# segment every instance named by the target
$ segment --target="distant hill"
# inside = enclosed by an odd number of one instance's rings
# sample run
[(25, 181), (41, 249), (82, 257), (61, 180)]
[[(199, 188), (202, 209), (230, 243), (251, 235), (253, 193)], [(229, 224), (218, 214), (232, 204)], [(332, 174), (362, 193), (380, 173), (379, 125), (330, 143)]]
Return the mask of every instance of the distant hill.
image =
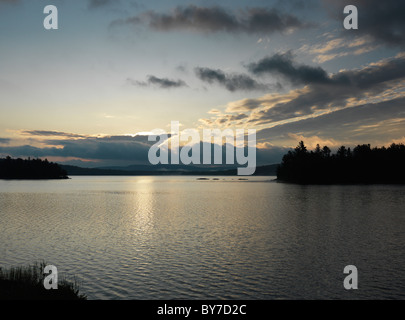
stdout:
[(237, 167), (234, 165), (190, 165), (176, 164), (178, 165), (168, 164), (159, 164), (157, 165), (140, 165), (118, 166), (99, 167), (96, 169), (109, 170), (127, 171), (134, 172), (174, 172), (172, 171), (179, 172), (209, 172), (221, 170), (231, 170)]
[(28, 159), (26, 160), (18, 158), (19, 159), (13, 159), (8, 157), (4, 159), (0, 159), (0, 179), (68, 179), (67, 172), (63, 169), (58, 164), (39, 159)]
[[(138, 165), (123, 167), (93, 168), (86, 168), (68, 165), (59, 165), (70, 175), (127, 175), (192, 175), (237, 175), (237, 168), (224, 169), (223, 167), (201, 167), (181, 165), (142, 166)], [(275, 176), (277, 170), (278, 164), (273, 164), (271, 165), (261, 166), (256, 168), (254, 175)]]

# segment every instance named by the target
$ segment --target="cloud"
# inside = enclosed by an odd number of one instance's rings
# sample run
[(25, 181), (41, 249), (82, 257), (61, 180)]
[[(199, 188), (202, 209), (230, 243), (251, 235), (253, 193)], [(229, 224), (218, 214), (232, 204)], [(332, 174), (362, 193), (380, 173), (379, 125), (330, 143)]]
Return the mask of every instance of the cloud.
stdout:
[(337, 148), (341, 146), (342, 145), (342, 141), (338, 141), (332, 138), (323, 138), (316, 135), (312, 136), (305, 136), (301, 134), (289, 133), (286, 135), (297, 143), (300, 141), (304, 141), (307, 148), (311, 149), (315, 149), (318, 144), (321, 146), (325, 146), (325, 145), (331, 148)]
[(239, 90), (249, 91), (256, 90), (265, 90), (269, 87), (259, 83), (253, 79), (249, 76), (244, 74), (225, 74), (222, 70), (216, 69), (204, 68), (196, 67), (195, 70), (196, 76), (201, 80), (210, 84), (217, 83), (224, 87), (228, 90), (232, 92)]
[(158, 78), (154, 76), (149, 76), (148, 81), (149, 83), (157, 85), (161, 87), (162, 88), (169, 88), (186, 86), (186, 84), (184, 81), (180, 80), (172, 80), (165, 78)]
[[(84, 139), (46, 140), (48, 147), (35, 147), (30, 145), (12, 146), (0, 146), (0, 156), (4, 156), (9, 155), (13, 157), (20, 157), (24, 158), (31, 157), (35, 157), (57, 159), (58, 162), (67, 162), (87, 166), (86, 164), (101, 166), (105, 164), (124, 164), (122, 165), (135, 164), (150, 165), (148, 158), (148, 153), (151, 146), (157, 142), (148, 142), (148, 136), (133, 136), (113, 136), (97, 138), (93, 137), (88, 137)], [(269, 164), (279, 162), (286, 151), (284, 148), (267, 145), (262, 144), (262, 147), (257, 149), (257, 164)], [(203, 150), (202, 146), (208, 142), (199, 142), (200, 146), (200, 159), (202, 163)], [(223, 162), (225, 164), (226, 147), (222, 146)], [(214, 144), (210, 142), (212, 152), (214, 149)], [(214, 157), (213, 151), (211, 156)], [(212, 164), (214, 159), (212, 158)]]
[(291, 0), (287, 1), (283, 0), (278, 0), (275, 5), (278, 8), (283, 7), (287, 10), (295, 10), (293, 11), (300, 10), (309, 9), (311, 10), (316, 9), (317, 5), (317, 0)]
[(0, 154), (8, 154), (15, 157), (57, 157), (74, 158), (88, 160), (106, 160), (129, 161), (136, 163), (148, 163), (148, 159), (147, 154), (151, 144), (148, 140), (147, 136), (111, 136), (109, 137), (103, 137), (99, 138), (89, 137), (82, 139), (46, 140), (45, 142), (49, 147), (34, 147), (29, 145), (6, 147), (0, 146)]
[(325, 83), (331, 81), (326, 71), (319, 67), (315, 67), (304, 65), (295, 64), (291, 51), (284, 53), (278, 53), (272, 56), (266, 57), (257, 62), (249, 64), (247, 67), (250, 72), (256, 75), (271, 74), (278, 74), (289, 80), (292, 84)]
[(291, 149), (287, 147), (284, 147), (272, 146), (264, 143), (262, 148), (257, 148), (256, 151), (256, 157), (257, 165), (263, 165), (281, 163), (282, 157)]
[[(310, 46), (305, 44), (297, 51), (316, 55), (316, 57), (312, 60), (317, 63), (322, 63), (341, 57), (352, 55), (356, 56), (364, 54), (373, 51), (381, 45), (374, 43), (373, 38), (367, 35), (357, 36), (349, 39), (349, 37), (340, 37), (332, 39), (322, 43), (315, 44)], [(332, 35), (326, 34), (327, 39)]]
[(311, 83), (301, 89), (293, 90), (286, 94), (277, 94), (267, 95), (257, 99), (247, 99), (232, 103), (228, 107), (227, 112), (257, 111), (251, 115), (250, 121), (263, 124), (314, 114), (321, 110), (329, 110), (335, 108), (342, 108), (357, 104), (361, 104), (364, 99), (370, 101), (374, 99), (380, 99), (387, 100), (404, 95), (403, 88), (405, 77), (405, 54), (400, 54), (395, 57), (390, 59), (385, 59), (356, 70), (344, 70), (334, 74), (325, 79), (323, 84), (321, 81)]
[(77, 134), (54, 131), (36, 130), (25, 130), (21, 132), (23, 135), (38, 136), (54, 136), (70, 138), (84, 138), (87, 136)]
[(226, 32), (229, 33), (247, 33), (249, 34), (283, 32), (309, 27), (309, 24), (302, 21), (294, 15), (281, 12), (274, 8), (270, 9), (266, 8), (251, 8), (240, 11), (237, 15), (219, 6), (209, 7), (200, 7), (193, 5), (183, 7), (179, 6), (174, 9), (168, 14), (149, 11), (139, 15), (131, 17), (125, 20), (118, 20), (113, 22), (113, 24), (132, 24), (134, 25), (145, 24), (150, 28), (157, 31), (166, 32), (176, 30), (182, 30), (206, 33)]
[[(358, 10), (358, 19), (359, 27), (356, 33), (366, 35), (373, 37), (375, 41), (391, 46), (397, 46), (404, 47), (405, 43), (405, 1), (389, 0), (384, 1), (376, 0), (348, 0), (344, 1), (338, 0), (323, 0), (334, 18), (340, 21), (344, 18), (343, 9), (346, 5), (355, 5)], [(347, 33), (346, 29), (343, 33)]]
[(328, 141), (332, 145), (344, 144), (373, 143), (393, 141), (404, 136), (405, 115), (405, 111), (403, 107), (405, 103), (405, 97), (376, 103), (369, 103), (343, 109), (328, 113), (317, 117), (313, 117), (293, 122), (285, 123), (269, 128), (258, 130), (257, 135), (258, 140), (272, 141), (285, 139), (290, 141), (293, 137), (295, 142), (298, 136), (307, 137), (311, 145)]
[(0, 138), (0, 144), (7, 144), (11, 141), (10, 140), (9, 138)]
[(150, 77), (149, 75), (146, 82), (138, 81), (128, 78), (127, 81), (129, 83), (136, 86), (148, 86), (153, 85), (163, 89), (177, 88), (181, 87), (185, 87), (188, 85), (182, 80), (173, 80), (166, 78), (159, 78), (155, 76), (151, 75)]

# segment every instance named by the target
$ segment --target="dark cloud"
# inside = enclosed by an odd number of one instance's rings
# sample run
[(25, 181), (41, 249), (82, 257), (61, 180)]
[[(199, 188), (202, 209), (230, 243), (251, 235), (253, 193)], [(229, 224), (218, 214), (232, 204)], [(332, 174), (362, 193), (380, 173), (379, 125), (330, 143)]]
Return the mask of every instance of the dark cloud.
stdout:
[(130, 161), (134, 163), (148, 163), (147, 153), (150, 147), (153, 142), (149, 142), (147, 136), (113, 136), (98, 138), (90, 137), (83, 139), (79, 139), (49, 140), (45, 142), (49, 145), (61, 146), (63, 147), (47, 147), (41, 148), (28, 145), (11, 147), (0, 147), (0, 154), (8, 154), (15, 157), (73, 157), (82, 159), (99, 160), (107, 160)]
[(175, 30), (184, 30), (201, 32), (206, 33), (225, 32), (232, 33), (242, 32), (251, 34), (258, 33), (266, 33), (281, 32), (293, 29), (309, 27), (309, 24), (303, 22), (298, 18), (291, 14), (283, 13), (276, 9), (258, 8), (250, 8), (245, 10), (241, 10), (237, 15), (219, 6), (211, 7), (199, 7), (194, 5), (190, 5), (185, 7), (176, 7), (170, 14), (163, 14), (153, 11), (149, 11), (137, 16), (131, 17), (125, 20), (115, 21), (114, 24), (145, 24), (152, 29), (165, 32)]
[(21, 133), (25, 135), (40, 136), (55, 136), (71, 138), (83, 138), (87, 136), (77, 134), (69, 133), (54, 131), (34, 130), (26, 130)]
[[(84, 139), (81, 139), (82, 142), (89, 143), (94, 144), (92, 143), (97, 143), (101, 142), (106, 143), (132, 143), (149, 144), (147, 135), (138, 135), (134, 136), (128, 135), (121, 136), (111, 136), (97, 137), (93, 137), (89, 136)], [(80, 141), (68, 138), (63, 140), (57, 139), (51, 139), (43, 141), (48, 145), (68, 145), (72, 143), (80, 143)], [(81, 135), (76, 135), (79, 136)]]
[[(365, 34), (373, 37), (376, 41), (392, 46), (399, 46), (404, 47), (405, 43), (405, 1), (391, 0), (379, 1), (381, 0), (323, 0), (333, 16), (338, 20), (343, 21), (344, 18), (343, 9), (346, 5), (355, 5), (358, 10), (358, 17), (359, 29), (354, 31), (358, 34)], [(348, 30), (342, 32), (348, 34)]]
[(393, 58), (386, 59), (362, 68), (353, 70), (347, 70), (331, 75), (331, 83), (336, 86), (344, 85), (345, 87), (354, 88), (354, 90), (359, 91), (375, 88), (379, 92), (387, 88), (387, 82), (395, 80), (405, 79), (405, 54), (400, 54)]
[(9, 138), (0, 138), (0, 144), (7, 144), (11, 141), (10, 140)]
[(231, 112), (250, 111), (260, 108), (249, 120), (251, 123), (262, 124), (274, 122), (304, 116), (311, 115), (321, 110), (327, 110), (333, 108), (344, 108), (350, 103), (354, 103), (363, 99), (372, 99), (372, 97), (378, 97), (387, 90), (391, 90), (391, 95), (398, 97), (403, 87), (400, 82), (404, 80), (405, 76), (405, 54), (400, 54), (393, 58), (385, 59), (362, 68), (351, 70), (345, 70), (329, 76), (324, 83), (320, 82), (315, 82), (308, 84), (305, 88), (292, 91), (286, 94), (275, 94), (266, 96), (256, 99), (247, 99), (235, 103), (229, 108)]
[(150, 77), (149, 75), (146, 82), (138, 81), (129, 78), (127, 81), (129, 83), (136, 86), (148, 86), (152, 85), (156, 86), (160, 88), (167, 89), (174, 88), (185, 87), (188, 85), (182, 80), (174, 80), (166, 78), (160, 78), (151, 75)]
[(149, 150), (149, 146), (145, 143), (139, 142), (134, 139), (130, 139), (122, 141), (121, 139), (110, 139), (99, 138), (97, 139), (87, 139), (84, 141), (74, 141), (68, 140), (64, 142), (63, 151), (64, 156), (70, 156), (88, 159), (109, 160), (130, 160), (136, 162), (147, 162), (147, 151)]
[(218, 69), (203, 68), (197, 67), (199, 68), (195, 68), (195, 72), (198, 78), (203, 81), (212, 84), (217, 83), (224, 87), (231, 92), (239, 90), (251, 91), (252, 90), (264, 90), (269, 88), (264, 85), (259, 83), (253, 79), (249, 76), (244, 74), (226, 74), (222, 71)]
[(308, 9), (313, 10), (311, 9), (317, 8), (318, 4), (317, 0), (287, 0), (289, 1), (282, 0), (278, 0), (275, 6), (278, 8), (284, 8), (287, 10), (303, 10)]
[(24, 145), (22, 146), (18, 146), (8, 147), (0, 146), (0, 155), (9, 155), (13, 157), (39, 157), (52, 156), (57, 155), (57, 148), (41, 148), (35, 147), (28, 145)]
[(153, 76), (149, 76), (148, 78), (148, 82), (159, 86), (162, 88), (173, 88), (186, 86), (186, 84), (184, 81), (180, 80), (172, 80), (165, 78), (160, 78)]
[[(351, 140), (360, 142), (365, 141), (391, 140), (395, 138), (404, 138), (404, 132), (397, 129), (402, 129), (405, 117), (405, 98), (392, 99), (393, 100), (376, 103), (371, 103), (339, 110), (316, 117), (278, 125), (271, 128), (264, 129), (257, 132), (257, 140), (271, 141), (289, 133), (294, 133), (306, 136), (310, 136), (317, 135), (325, 137), (333, 137), (338, 140)], [(398, 122), (401, 118), (403, 122)]]
[[(55, 157), (71, 159), (76, 157), (77, 164), (87, 166), (89, 160), (93, 161), (92, 166), (96, 163), (99, 167), (107, 163), (112, 164), (116, 163), (137, 164), (150, 165), (148, 158), (149, 148), (157, 142), (148, 142), (148, 136), (113, 136), (99, 138), (89, 137), (85, 139), (71, 140), (73, 139), (59, 140), (50, 140), (45, 142), (49, 145), (56, 145), (60, 147), (35, 147), (28, 145), (10, 147), (8, 146), (0, 146), (0, 155), (9, 155), (13, 157), (20, 157), (24, 158), (31, 157)], [(266, 164), (275, 163), (279, 161), (284, 153), (285, 149), (276, 147), (257, 149), (257, 164)], [(210, 142), (212, 160), (211, 158), (211, 163), (214, 163), (214, 148), (219, 147)], [(203, 162), (203, 145), (207, 142), (200, 142), (200, 161)], [(226, 156), (225, 144), (222, 148), (222, 154), (223, 164), (225, 164)], [(87, 161), (81, 163), (80, 159)]]
[(304, 65), (295, 64), (291, 51), (284, 53), (279, 53), (272, 56), (266, 57), (255, 63), (252, 63), (247, 66), (250, 72), (256, 75), (271, 74), (277, 74), (281, 75), (287, 79), (292, 83), (295, 84), (323, 83), (329, 82), (330, 80), (326, 71), (319, 67), (315, 67)]
[(249, 116), (243, 113), (240, 113), (236, 115), (228, 115), (230, 116), (230, 120), (233, 121), (246, 119)]
[(263, 165), (274, 164), (281, 163), (282, 159), (282, 158), (287, 152), (291, 150), (290, 148), (284, 147), (270, 146), (269, 146), (261, 148), (257, 148), (256, 153), (256, 161), (258, 166)]

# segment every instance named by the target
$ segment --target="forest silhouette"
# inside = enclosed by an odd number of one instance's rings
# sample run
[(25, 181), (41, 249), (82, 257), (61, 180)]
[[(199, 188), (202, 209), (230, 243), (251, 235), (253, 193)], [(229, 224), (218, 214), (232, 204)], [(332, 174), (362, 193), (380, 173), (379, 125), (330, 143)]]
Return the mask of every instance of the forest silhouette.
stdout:
[(392, 143), (388, 148), (383, 147), (379, 148), (377, 147), (371, 148), (370, 144), (357, 145), (353, 150), (342, 145), (333, 155), (330, 148), (325, 145), (322, 149), (318, 144), (314, 151), (308, 151), (303, 141), (300, 141), (297, 147), (283, 156), (282, 162), (277, 169), (277, 179), (282, 181), (305, 184), (360, 184), (393, 183), (405, 183), (405, 145)]
[(68, 179), (67, 172), (61, 168), (58, 164), (50, 162), (46, 159), (45, 160), (37, 159), (13, 159), (9, 156), (4, 159), (0, 159), (0, 179)]

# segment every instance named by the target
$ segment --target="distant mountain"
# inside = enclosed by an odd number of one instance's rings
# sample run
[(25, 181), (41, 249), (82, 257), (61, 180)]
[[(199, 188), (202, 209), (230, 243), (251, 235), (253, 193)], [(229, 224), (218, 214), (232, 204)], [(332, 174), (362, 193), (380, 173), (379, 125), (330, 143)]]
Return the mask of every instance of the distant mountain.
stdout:
[(97, 168), (85, 168), (76, 166), (68, 165), (60, 165), (68, 174), (69, 175), (129, 175), (129, 172), (124, 170), (99, 169)]
[[(202, 167), (182, 165), (158, 165), (154, 166), (140, 165), (134, 165), (123, 167), (111, 167), (89, 168), (67, 165), (59, 165), (70, 175), (148, 175), (237, 175), (237, 168), (235, 167), (228, 168), (220, 167)], [(256, 168), (254, 175), (262, 175), (267, 176), (276, 175), (278, 164), (274, 164), (270, 165), (262, 166)]]
[(221, 170), (229, 170), (237, 168), (235, 165), (217, 165), (212, 166), (202, 165), (198, 166), (194, 165), (184, 165), (180, 164), (176, 165), (170, 164), (159, 164), (157, 165), (140, 165), (118, 166), (114, 166), (98, 167), (95, 169), (108, 170), (128, 171), (135, 172), (143, 171), (154, 172), (171, 172), (175, 171), (176, 172), (194, 172), (196, 171), (209, 172)]

